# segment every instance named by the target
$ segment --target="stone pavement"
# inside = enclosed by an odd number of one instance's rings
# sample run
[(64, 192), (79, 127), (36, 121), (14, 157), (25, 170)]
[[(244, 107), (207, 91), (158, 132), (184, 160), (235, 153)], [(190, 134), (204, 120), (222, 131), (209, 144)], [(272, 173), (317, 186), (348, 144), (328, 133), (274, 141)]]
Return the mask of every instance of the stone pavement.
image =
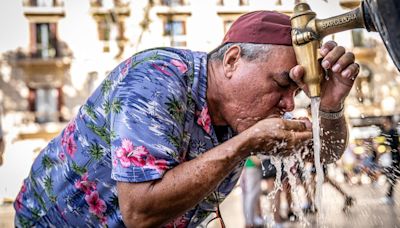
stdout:
[[(323, 189), (323, 198), (322, 202), (323, 208), (321, 217), (318, 224), (316, 216), (309, 215), (305, 217), (303, 222), (287, 222), (282, 225), (286, 228), (307, 227), (348, 228), (346, 227), (379, 228), (400, 228), (400, 186), (397, 185), (395, 191), (395, 201), (394, 205), (387, 205), (383, 203), (381, 199), (383, 195), (387, 185), (375, 187), (371, 185), (356, 185), (350, 186), (346, 184), (341, 184), (346, 191), (356, 198), (356, 204), (346, 213), (342, 212), (343, 203), (343, 199), (339, 193), (328, 184), (324, 184)], [(228, 228), (244, 227), (244, 219), (242, 211), (241, 191), (238, 186), (221, 205), (221, 213)], [(13, 227), (13, 217), (14, 213), (12, 205), (4, 202), (0, 207), (0, 228), (9, 228)], [(211, 222), (207, 227), (210, 228), (215, 228), (219, 227), (218, 222)], [(265, 211), (268, 212), (268, 203), (265, 197), (262, 200)], [(288, 206), (283, 204), (283, 205), (284, 209)], [(269, 224), (265, 227), (271, 227)]]
[[(392, 205), (388, 205), (383, 202), (382, 198), (386, 189), (386, 185), (379, 185), (375, 187), (369, 184), (361, 185), (356, 185), (350, 186), (346, 184), (341, 184), (345, 191), (352, 195), (356, 200), (355, 204), (346, 214), (342, 210), (344, 202), (343, 198), (333, 187), (328, 184), (323, 184), (323, 197), (322, 204), (323, 206), (322, 215), (317, 219), (316, 215), (306, 215), (303, 222), (284, 222), (283, 228), (307, 227), (316, 227), (359, 228), (379, 228), (400, 228), (400, 184), (397, 184), (395, 191), (395, 203)], [(244, 227), (244, 218), (241, 205), (241, 189), (237, 187), (221, 205), (221, 213), (227, 228)], [(269, 208), (267, 200), (264, 198), (262, 201), (264, 210), (268, 216)], [(217, 222), (213, 222), (207, 227), (212, 228), (221, 227)], [(286, 209), (288, 205), (281, 205)], [(272, 227), (266, 224), (265, 227)], [(284, 215), (284, 211), (281, 213)]]

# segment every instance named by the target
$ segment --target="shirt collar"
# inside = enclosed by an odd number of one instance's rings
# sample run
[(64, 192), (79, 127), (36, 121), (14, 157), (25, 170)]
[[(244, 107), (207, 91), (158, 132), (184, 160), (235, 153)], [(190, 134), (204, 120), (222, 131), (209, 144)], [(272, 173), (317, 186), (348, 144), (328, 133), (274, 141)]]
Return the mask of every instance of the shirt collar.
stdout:
[[(217, 145), (222, 142), (218, 141), (216, 133), (211, 123), (211, 119), (208, 108), (206, 96), (207, 94), (207, 60), (207, 54), (202, 52), (194, 52), (194, 75), (192, 89), (192, 93), (193, 99), (195, 103), (195, 114), (196, 122), (207, 134), (211, 136), (214, 144)], [(230, 127), (226, 127), (225, 133), (222, 137), (224, 141), (232, 137), (234, 133)]]

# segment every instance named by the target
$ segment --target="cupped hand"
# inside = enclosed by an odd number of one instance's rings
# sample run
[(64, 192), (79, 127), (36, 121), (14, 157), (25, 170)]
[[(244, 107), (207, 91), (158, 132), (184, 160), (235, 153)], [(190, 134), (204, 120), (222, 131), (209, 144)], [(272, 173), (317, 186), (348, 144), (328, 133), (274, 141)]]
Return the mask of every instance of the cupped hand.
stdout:
[(312, 138), (311, 125), (308, 119), (296, 120), (287, 120), (279, 118), (268, 118), (260, 121), (242, 133), (248, 138), (248, 150), (257, 153), (261, 153), (269, 155), (278, 155), (287, 156), (294, 153), (303, 147), (307, 146)]
[[(344, 100), (349, 93), (359, 72), (359, 65), (355, 61), (355, 57), (352, 52), (348, 52), (341, 46), (337, 46), (336, 42), (332, 41), (329, 41), (321, 46), (320, 53), (322, 57), (321, 65), (326, 71), (327, 75), (321, 79), (321, 100), (320, 109), (325, 111), (332, 112), (339, 111), (342, 107)], [(290, 76), (295, 83), (308, 94), (307, 85), (303, 82), (304, 70), (302, 66), (298, 65), (290, 70)]]

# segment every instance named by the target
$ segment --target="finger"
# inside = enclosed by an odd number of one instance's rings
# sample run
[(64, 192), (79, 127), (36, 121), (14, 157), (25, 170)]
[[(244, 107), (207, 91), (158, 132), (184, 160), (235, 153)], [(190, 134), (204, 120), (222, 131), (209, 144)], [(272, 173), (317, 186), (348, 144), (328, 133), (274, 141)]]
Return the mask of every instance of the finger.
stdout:
[(289, 77), (296, 83), (299, 88), (306, 92), (307, 90), (307, 86), (304, 82), (303, 78), (304, 74), (304, 68), (302, 66), (298, 65), (291, 69), (289, 73)]
[(321, 48), (320, 51), (321, 56), (324, 57), (333, 49), (337, 46), (337, 43), (334, 41), (329, 41), (325, 43), (324, 43)]
[(340, 57), (345, 54), (345, 50), (344, 47), (340, 46), (338, 46), (333, 49), (324, 57), (322, 62), (321, 64), (324, 69), (329, 69), (333, 67), (337, 62)]
[(306, 143), (304, 142), (308, 142), (311, 138), (312, 140), (312, 132), (308, 131), (300, 132), (291, 131), (290, 134), (290, 136), (288, 136), (288, 143), (293, 146), (296, 147), (306, 146)]
[(309, 130), (307, 127), (306, 123), (302, 120), (283, 120), (284, 125), (283, 123), (284, 130), (289, 130), (293, 131), (300, 132), (304, 131)]
[(355, 63), (353, 63), (351, 64), (341, 72), (341, 76), (345, 78), (350, 79), (354, 81), (358, 75), (360, 70), (360, 68), (359, 64)]
[(347, 52), (341, 56), (333, 66), (332, 69), (333, 72), (339, 73), (343, 71), (345, 69), (350, 65), (354, 63), (355, 59), (355, 55), (351, 52)]

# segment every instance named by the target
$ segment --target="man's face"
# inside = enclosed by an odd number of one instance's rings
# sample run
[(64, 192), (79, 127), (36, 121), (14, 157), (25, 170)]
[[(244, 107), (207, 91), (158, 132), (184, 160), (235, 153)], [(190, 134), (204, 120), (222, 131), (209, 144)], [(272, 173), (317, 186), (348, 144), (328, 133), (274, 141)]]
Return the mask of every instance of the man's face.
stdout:
[(225, 117), (227, 122), (236, 132), (241, 132), (253, 125), (261, 119), (275, 117), (281, 117), (284, 112), (288, 112), (294, 110), (294, 96), (299, 90), (296, 84), (290, 79), (289, 75), (290, 69), (297, 65), (295, 55), (292, 47), (274, 45), (264, 60), (259, 60), (249, 61), (244, 58), (240, 58), (229, 82), (228, 92), (231, 98), (227, 105), (225, 113), (229, 113)]

